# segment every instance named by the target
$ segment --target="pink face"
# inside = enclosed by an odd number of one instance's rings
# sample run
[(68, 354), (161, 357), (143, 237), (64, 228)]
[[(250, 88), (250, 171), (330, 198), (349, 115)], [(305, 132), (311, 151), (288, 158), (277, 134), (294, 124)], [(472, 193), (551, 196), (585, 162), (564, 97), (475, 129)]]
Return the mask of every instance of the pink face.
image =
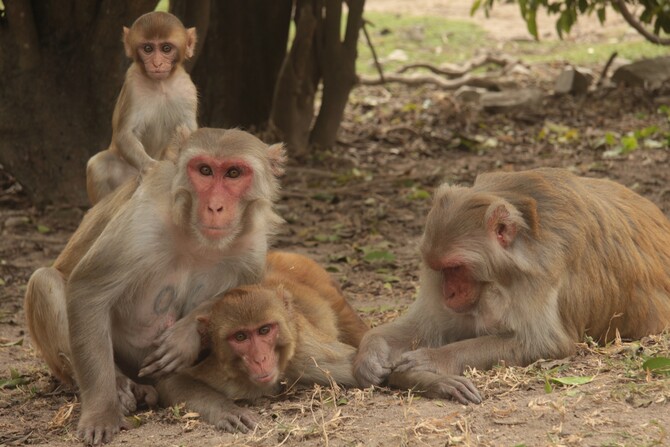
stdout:
[(476, 306), (480, 292), (480, 286), (478, 282), (473, 279), (471, 269), (464, 263), (453, 260), (443, 260), (435, 262), (429, 262), (430, 268), (442, 274), (442, 285), (441, 289), (444, 305), (455, 312), (460, 313), (464, 313), (470, 311)]
[(169, 41), (156, 39), (145, 41), (140, 44), (137, 50), (138, 55), (144, 65), (147, 75), (154, 80), (163, 80), (168, 78), (178, 59), (179, 53), (176, 45)]
[(279, 328), (277, 323), (267, 323), (258, 327), (250, 329), (244, 328), (238, 330), (229, 336), (227, 340), (235, 354), (242, 359), (249, 375), (251, 381), (261, 384), (273, 384), (279, 379), (278, 362), (277, 354), (275, 348), (276, 343), (279, 332)]
[(236, 227), (239, 217), (239, 209), (240, 199), (249, 189), (252, 183), (253, 170), (243, 159), (219, 159), (204, 155), (194, 158), (189, 161), (187, 169), (189, 178), (198, 196), (198, 206), (197, 210), (200, 231), (206, 238), (214, 240), (228, 236), (231, 230)]

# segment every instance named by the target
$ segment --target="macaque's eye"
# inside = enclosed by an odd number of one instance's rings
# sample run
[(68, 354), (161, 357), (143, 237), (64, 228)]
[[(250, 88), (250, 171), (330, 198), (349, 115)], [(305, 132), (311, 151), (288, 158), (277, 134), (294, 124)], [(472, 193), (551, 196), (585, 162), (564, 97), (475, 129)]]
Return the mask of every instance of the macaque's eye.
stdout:
[(270, 325), (266, 325), (261, 327), (258, 329), (258, 334), (261, 335), (267, 335), (270, 331), (271, 327)]
[(239, 333), (235, 333), (233, 337), (234, 337), (235, 341), (240, 342), (242, 342), (246, 340), (247, 338), (246, 334), (243, 332), (237, 332)]
[(168, 53), (172, 50), (172, 46), (169, 44), (163, 44), (161, 47), (161, 51), (165, 52), (163, 53)]
[(199, 171), (201, 175), (206, 176), (211, 176), (213, 175), (213, 171), (211, 167), (207, 165), (203, 165), (199, 167)]
[(241, 174), (241, 169), (237, 167), (230, 167), (226, 173), (226, 177), (233, 178), (238, 178)]
[(153, 46), (149, 44), (147, 44), (143, 46), (143, 50), (145, 53), (149, 53), (153, 52)]

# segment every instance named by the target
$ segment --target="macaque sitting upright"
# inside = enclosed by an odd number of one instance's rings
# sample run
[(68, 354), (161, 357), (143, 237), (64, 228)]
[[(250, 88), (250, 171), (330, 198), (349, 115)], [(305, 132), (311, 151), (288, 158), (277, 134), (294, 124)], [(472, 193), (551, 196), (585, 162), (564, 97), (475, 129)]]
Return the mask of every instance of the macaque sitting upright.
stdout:
[(202, 332), (211, 343), (211, 352), (202, 362), (191, 368), (166, 378), (157, 385), (161, 402), (167, 406), (185, 402), (189, 409), (198, 412), (203, 419), (225, 430), (246, 432), (258, 423), (252, 412), (232, 403), (237, 399), (253, 399), (263, 395), (272, 395), (278, 393), (278, 382), (285, 379), (290, 384), (296, 383), (330, 385), (331, 381), (346, 386), (358, 386), (352, 371), (352, 363), (359, 341), (368, 328), (341, 294), (326, 271), (309, 258), (295, 254), (275, 252), (268, 255), (266, 275), (260, 285), (245, 286), (226, 292), (212, 308), (209, 314), (200, 317)]
[(112, 124), (112, 141), (108, 149), (100, 152), (89, 159), (87, 166), (87, 191), (91, 204), (95, 204), (125, 181), (150, 167), (154, 161), (162, 159), (177, 127), (182, 126), (191, 131), (196, 130), (197, 94), (196, 88), (183, 66), (184, 60), (193, 57), (196, 43), (196, 28), (186, 29), (178, 18), (166, 12), (150, 12), (139, 17), (130, 28), (123, 27), (123, 40), (126, 56), (134, 61), (127, 71), (125, 79), (113, 113)]
[(621, 185), (608, 180), (577, 177), (563, 169), (540, 169), (514, 173), (494, 173), (479, 175), (471, 188), (443, 185), (436, 192), (420, 247), (422, 262), (419, 296), (406, 313), (394, 321), (374, 328), (364, 337), (355, 361), (355, 374), (361, 385), (388, 383), (400, 387), (414, 387), (434, 396), (451, 396), (462, 402), (479, 402), (481, 398), (469, 382), (458, 376), (468, 366), (485, 370), (503, 361), (508, 365), (526, 365), (542, 358), (563, 358), (575, 352), (576, 344), (587, 336), (599, 342), (608, 342), (616, 337), (635, 338), (658, 333), (670, 327), (670, 221), (653, 203)]

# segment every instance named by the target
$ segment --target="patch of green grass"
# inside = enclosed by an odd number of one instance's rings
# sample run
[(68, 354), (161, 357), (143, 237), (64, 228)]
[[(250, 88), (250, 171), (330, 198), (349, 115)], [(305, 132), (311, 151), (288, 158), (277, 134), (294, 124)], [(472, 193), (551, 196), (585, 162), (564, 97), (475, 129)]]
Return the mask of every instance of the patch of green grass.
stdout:
[(567, 61), (573, 64), (588, 66), (604, 64), (613, 52), (617, 52), (619, 58), (634, 60), (645, 58), (650, 58), (667, 55), (667, 47), (656, 45), (646, 41), (604, 42), (578, 42), (565, 40), (561, 41), (552, 40), (548, 41), (509, 42), (503, 47), (503, 51), (518, 55), (525, 61), (530, 63), (537, 62)]
[[(404, 65), (414, 63), (426, 63), (438, 66), (444, 63), (457, 63), (471, 59), (478, 50), (501, 52), (498, 47), (500, 41), (490, 39), (485, 30), (476, 24), (439, 17), (407, 15), (389, 13), (367, 12), (363, 15), (367, 21), (371, 22), (367, 27), (375, 50), (385, 72), (392, 72)], [(616, 37), (598, 42), (571, 41), (569, 35), (563, 40), (547, 40), (533, 41), (529, 35), (529, 41), (510, 41), (503, 44), (502, 51), (517, 56), (525, 62), (534, 63), (560, 61), (567, 61), (573, 64), (586, 66), (603, 65), (613, 52), (617, 51), (619, 57), (631, 60), (667, 55), (667, 47), (652, 44), (641, 37), (629, 41), (629, 36), (619, 36), (623, 40), (618, 42)], [(371, 74), (376, 73), (370, 49), (361, 31), (357, 69), (360, 74)], [(389, 56), (401, 54), (397, 50), (402, 51), (407, 57), (407, 61), (389, 60)]]
[[(454, 63), (470, 59), (481, 46), (486, 37), (485, 31), (477, 25), (462, 21), (449, 20), (441, 17), (403, 15), (388, 13), (366, 12), (363, 17), (369, 22), (366, 26), (378, 58), (382, 61), (385, 72), (391, 72), (406, 64), (419, 62), (437, 65), (447, 62)], [(362, 32), (359, 39), (359, 53), (357, 69), (360, 73), (371, 74), (376, 72), (371, 51)], [(399, 56), (401, 51), (405, 54), (409, 60), (390, 60), (391, 55)]]

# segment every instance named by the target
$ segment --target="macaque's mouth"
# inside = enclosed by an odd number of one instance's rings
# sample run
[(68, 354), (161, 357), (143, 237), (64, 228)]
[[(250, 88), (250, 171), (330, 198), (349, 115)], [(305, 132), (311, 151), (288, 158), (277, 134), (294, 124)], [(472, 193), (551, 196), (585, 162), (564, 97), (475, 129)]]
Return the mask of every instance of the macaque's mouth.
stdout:
[(261, 383), (268, 383), (273, 382), (275, 378), (275, 374), (273, 373), (268, 373), (268, 374), (261, 376), (256, 376), (254, 377), (254, 381)]
[(217, 238), (226, 235), (227, 231), (226, 232), (226, 227), (218, 226), (201, 226), (201, 231), (205, 236), (213, 238)]

